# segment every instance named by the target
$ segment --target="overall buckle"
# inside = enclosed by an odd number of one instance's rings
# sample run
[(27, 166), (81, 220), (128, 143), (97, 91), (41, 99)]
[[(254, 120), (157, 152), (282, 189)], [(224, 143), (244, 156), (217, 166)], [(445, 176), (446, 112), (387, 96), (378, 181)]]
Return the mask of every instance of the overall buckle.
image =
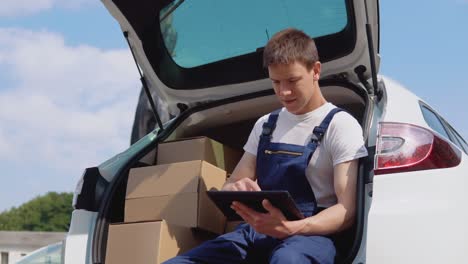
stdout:
[(275, 127), (276, 126), (268, 123), (264, 123), (262, 127), (262, 135), (265, 136), (271, 136), (272, 133)]
[(325, 129), (321, 127), (315, 127), (311, 136), (311, 141), (320, 142), (324, 135), (325, 131)]

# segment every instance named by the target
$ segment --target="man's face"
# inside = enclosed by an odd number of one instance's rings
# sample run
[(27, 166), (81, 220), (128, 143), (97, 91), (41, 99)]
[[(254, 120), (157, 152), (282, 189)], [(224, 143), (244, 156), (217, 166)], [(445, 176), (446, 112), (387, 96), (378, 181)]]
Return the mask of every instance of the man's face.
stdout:
[(320, 72), (320, 64), (318, 61), (310, 71), (301, 63), (295, 62), (290, 64), (273, 64), (268, 67), (269, 76), (272, 81), (274, 90), (278, 98), (283, 105), (289, 112), (297, 115), (306, 113), (314, 109), (314, 102), (318, 101), (312, 97), (317, 94), (316, 87)]

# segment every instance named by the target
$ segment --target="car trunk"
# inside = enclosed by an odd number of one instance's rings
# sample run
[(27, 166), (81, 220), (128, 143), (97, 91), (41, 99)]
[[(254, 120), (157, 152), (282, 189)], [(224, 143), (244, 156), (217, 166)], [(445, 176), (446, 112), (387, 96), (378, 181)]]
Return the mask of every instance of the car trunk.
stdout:
[[(194, 108), (186, 112), (174, 121), (175, 125), (167, 131), (165, 138), (159, 139), (162, 141), (203, 136), (208, 137), (237, 150), (242, 150), (252, 128), (258, 118), (281, 106), (270, 88), (266, 93), (257, 94), (232, 98), (223, 101)], [(326, 99), (339, 107), (343, 108), (356, 118), (363, 127), (365, 132), (370, 117), (368, 113), (372, 112), (369, 107), (367, 94), (363, 88), (346, 82), (334, 80), (329, 80), (321, 83), (321, 89)], [(337, 246), (339, 254), (338, 263), (353, 259), (361, 245), (364, 222), (364, 178), (369, 172), (369, 168), (364, 165), (373, 163), (364, 158), (360, 167), (357, 198), (358, 208), (355, 226), (348, 231), (336, 236)], [(125, 194), (128, 173), (128, 171), (118, 177), (124, 178), (111, 200), (108, 215), (109, 223), (123, 222)], [(146, 149), (145, 153), (141, 153), (142, 158), (128, 167), (136, 167), (156, 165), (157, 146), (156, 144), (151, 148)], [(105, 248), (104, 243), (99, 247), (101, 256), (105, 256)], [(103, 235), (104, 242), (107, 236)]]
[[(128, 0), (102, 0), (106, 7), (119, 23), (133, 53), (138, 66), (142, 71), (142, 81), (150, 99), (154, 100), (158, 109), (164, 109), (167, 115), (176, 117), (164, 130), (160, 129), (155, 141), (133, 154), (137, 158), (133, 159), (114, 177), (102, 199), (93, 242), (92, 260), (97, 263), (103, 263), (106, 249), (108, 224), (123, 221), (124, 207), (128, 173), (131, 168), (156, 165), (157, 145), (161, 141), (201, 136), (206, 136), (230, 147), (241, 151), (256, 120), (260, 117), (281, 106), (274, 95), (270, 81), (261, 63), (263, 46), (271, 35), (287, 26), (303, 27), (304, 31), (314, 37), (323, 63), (321, 87), (324, 97), (330, 102), (346, 110), (360, 122), (367, 140), (373, 111), (370, 98), (375, 94), (379, 59), (378, 54), (378, 3), (372, 0), (358, 1), (349, 0), (339, 1), (303, 1), (299, 4), (289, 5), (279, 2), (226, 1), (223, 5), (229, 4), (227, 9), (213, 9), (220, 5), (218, 1), (160, 1), (142, 0), (137, 4)], [(357, 255), (363, 238), (364, 220), (364, 180), (370, 172), (373, 156), (360, 160), (357, 193), (357, 207), (356, 222), (349, 232), (337, 235), (338, 263), (349, 262)], [(273, 5), (286, 15), (281, 19), (271, 16)], [(173, 30), (177, 30), (178, 41), (171, 41)], [(206, 47), (197, 42), (200, 38), (209, 40)], [(201, 20), (215, 18), (196, 28)], [(191, 10), (199, 10), (198, 17), (192, 15)], [(372, 76), (374, 81), (373, 87), (367, 82)], [(236, 14), (232, 19), (224, 21), (232, 13)], [(212, 42), (222, 46), (211, 47)], [(305, 12), (302, 16), (296, 12)], [(233, 24), (240, 22), (244, 25)]]

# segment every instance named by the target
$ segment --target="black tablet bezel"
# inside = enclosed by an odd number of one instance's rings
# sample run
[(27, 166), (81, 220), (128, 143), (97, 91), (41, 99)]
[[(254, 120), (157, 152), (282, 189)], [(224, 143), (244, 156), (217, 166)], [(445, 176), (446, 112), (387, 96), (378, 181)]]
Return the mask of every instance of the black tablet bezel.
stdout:
[(266, 199), (274, 206), (281, 210), (284, 216), (289, 220), (299, 220), (305, 218), (296, 205), (288, 191), (282, 190), (273, 190), (271, 191), (207, 191), (207, 194), (211, 199), (227, 218), (230, 221), (243, 220), (231, 207), (232, 201), (238, 201), (259, 212), (265, 213), (267, 211), (263, 208), (262, 201)]

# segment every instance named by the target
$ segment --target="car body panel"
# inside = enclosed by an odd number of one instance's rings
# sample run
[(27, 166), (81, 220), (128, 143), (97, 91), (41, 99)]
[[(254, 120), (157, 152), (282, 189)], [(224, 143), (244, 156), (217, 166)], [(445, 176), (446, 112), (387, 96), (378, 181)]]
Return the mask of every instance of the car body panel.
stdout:
[[(468, 183), (468, 168), (467, 155), (462, 152), (461, 163), (457, 166), (452, 168), (427, 170), (386, 174), (373, 176), (371, 205), (368, 212), (366, 262), (372, 263), (459, 263), (468, 260), (468, 226), (464, 223), (468, 222), (468, 212), (463, 210), (464, 202), (468, 201), (468, 194), (465, 190)], [(386, 90), (387, 103), (384, 116), (379, 122), (392, 122), (407, 123), (424, 127), (449, 142), (451, 141), (432, 129), (426, 122), (422, 114), (420, 103), (427, 104), (420, 98), (395, 81), (386, 77), (382, 77)]]
[(388, 102), (386, 106), (386, 113), (380, 122), (395, 122), (413, 124), (430, 130), (439, 136), (449, 141), (452, 140), (445, 135), (443, 135), (434, 130), (427, 122), (424, 117), (420, 106), (423, 105), (433, 109), (429, 104), (396, 81), (384, 76), (383, 78), (386, 88), (386, 93)]
[(452, 168), (378, 175), (374, 177), (372, 204), (369, 213), (367, 231), (367, 263), (465, 263), (468, 259), (468, 212), (464, 209), (468, 196), (466, 191), (468, 164), (464, 153), (459, 166)]
[(74, 210), (72, 213), (70, 228), (65, 241), (64, 260), (64, 263), (69, 264), (75, 264), (92, 263), (91, 256), (91, 249), (93, 241), (92, 239), (97, 218), (97, 213), (84, 210)]
[(412, 124), (420, 126), (431, 129), (426, 122), (425, 122), (420, 109), (419, 102), (423, 102), (423, 100), (402, 85), (398, 83), (398, 82), (387, 77), (383, 77), (386, 89), (385, 88), (388, 102), (386, 106), (386, 113), (383, 118), (381, 122), (400, 122)]

